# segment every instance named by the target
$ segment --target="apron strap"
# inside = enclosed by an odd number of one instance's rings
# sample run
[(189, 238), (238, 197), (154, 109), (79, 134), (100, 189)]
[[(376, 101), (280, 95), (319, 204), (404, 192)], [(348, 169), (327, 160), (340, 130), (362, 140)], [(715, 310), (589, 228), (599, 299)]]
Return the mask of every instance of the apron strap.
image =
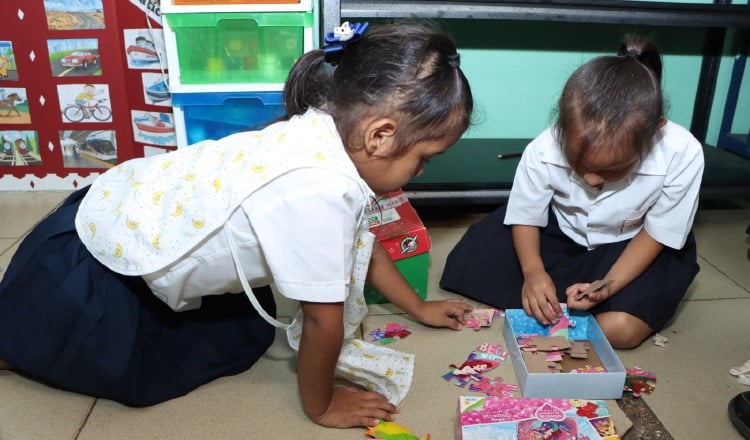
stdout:
[(229, 225), (225, 225), (224, 230), (233, 259), (237, 274), (245, 292), (251, 303), (260, 316), (272, 326), (287, 330), (291, 325), (282, 323), (267, 313), (259, 303), (248, 282), (241, 264), (238, 255), (234, 239)]

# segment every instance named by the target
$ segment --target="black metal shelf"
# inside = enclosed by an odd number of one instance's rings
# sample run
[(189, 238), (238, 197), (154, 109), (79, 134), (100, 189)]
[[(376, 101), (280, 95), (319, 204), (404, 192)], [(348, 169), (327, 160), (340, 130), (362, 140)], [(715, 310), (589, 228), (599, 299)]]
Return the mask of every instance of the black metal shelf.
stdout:
[[(342, 19), (377, 18), (407, 18), (497, 20), (640, 25), (674, 27), (693, 27), (707, 30), (702, 50), (703, 58), (690, 130), (701, 142), (705, 142), (726, 29), (750, 29), (750, 4), (732, 4), (732, 0), (716, 0), (712, 3), (651, 2), (620, 0), (537, 0), (515, 1), (498, 0), (482, 1), (448, 1), (320, 0), (322, 6), (321, 27), (323, 33), (338, 25)], [(427, 203), (448, 200), (454, 202), (481, 203), (506, 197), (510, 186), (510, 180), (507, 176), (499, 181), (461, 182), (454, 181), (440, 182), (413, 182), (404, 189)], [(746, 191), (747, 187), (742, 186), (741, 191)]]
[(615, 0), (591, 0), (545, 1), (541, 0), (521, 1), (437, 1), (323, 0), (323, 29), (329, 29), (340, 22), (341, 17), (352, 18), (427, 18), (556, 21), (669, 26), (707, 27), (727, 28), (732, 27), (750, 27), (750, 4), (704, 4), (665, 2), (650, 2)]
[[(618, 0), (520, 1), (423, 1), (341, 0), (339, 1), (325, 1), (324, 11), (325, 15), (331, 14), (331, 24), (338, 22), (340, 17), (355, 18), (424, 18), (518, 20), (633, 24), (665, 26), (712, 27), (750, 27), (750, 4), (705, 4), (662, 2), (647, 2)], [(341, 13), (336, 17), (337, 9)], [(325, 24), (324, 29), (331, 27)]]

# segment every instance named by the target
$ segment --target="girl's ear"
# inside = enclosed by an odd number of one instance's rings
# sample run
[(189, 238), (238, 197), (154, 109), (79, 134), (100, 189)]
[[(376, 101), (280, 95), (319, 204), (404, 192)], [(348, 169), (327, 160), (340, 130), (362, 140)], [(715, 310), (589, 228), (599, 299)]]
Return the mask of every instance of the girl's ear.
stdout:
[(395, 148), (395, 140), (397, 123), (393, 119), (387, 118), (372, 119), (366, 126), (365, 131), (365, 149), (370, 156), (381, 157), (391, 157)]
[(667, 119), (665, 118), (661, 118), (658, 126), (659, 128), (663, 128), (666, 124), (667, 123)]

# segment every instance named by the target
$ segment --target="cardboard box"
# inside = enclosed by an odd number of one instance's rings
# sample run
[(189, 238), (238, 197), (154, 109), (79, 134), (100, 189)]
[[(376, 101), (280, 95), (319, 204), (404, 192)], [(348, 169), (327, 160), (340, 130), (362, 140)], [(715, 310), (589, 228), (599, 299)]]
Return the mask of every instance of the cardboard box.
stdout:
[(463, 396), (459, 398), (456, 422), (456, 440), (513, 439), (525, 440), (551, 438), (562, 440), (585, 439), (593, 440), (598, 439), (614, 440), (619, 439), (614, 422), (605, 402), (600, 400), (584, 400), (486, 397), (474, 396)]
[(594, 318), (590, 313), (572, 310), (565, 313), (576, 326), (569, 329), (569, 339), (587, 341), (593, 349), (599, 362), (607, 372), (577, 373), (538, 373), (530, 372), (524, 360), (522, 351), (517, 341), (517, 336), (533, 334), (547, 335), (548, 328), (540, 324), (532, 317), (527, 316), (523, 309), (507, 309), (503, 331), (506, 347), (512, 360), (519, 387), (524, 397), (537, 398), (588, 399), (621, 399), (626, 373), (625, 369)]
[[(431, 248), (431, 240), (425, 227), (414, 208), (409, 202), (403, 191), (396, 191), (380, 197), (366, 212), (370, 226), (370, 231), (376, 235), (376, 239), (381, 243), (402, 274), (420, 297), (426, 298), (429, 263), (429, 252)], [(369, 304), (378, 304), (388, 302), (379, 292), (367, 283), (364, 290), (365, 301)]]

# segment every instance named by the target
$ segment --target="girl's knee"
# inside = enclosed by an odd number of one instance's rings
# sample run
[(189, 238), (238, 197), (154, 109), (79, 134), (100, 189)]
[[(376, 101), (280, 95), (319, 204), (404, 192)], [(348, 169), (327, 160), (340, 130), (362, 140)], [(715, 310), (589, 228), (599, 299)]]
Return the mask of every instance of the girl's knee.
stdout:
[(630, 349), (638, 347), (653, 331), (645, 322), (634, 316), (624, 312), (607, 312), (596, 315), (596, 319), (604, 334), (614, 349)]

